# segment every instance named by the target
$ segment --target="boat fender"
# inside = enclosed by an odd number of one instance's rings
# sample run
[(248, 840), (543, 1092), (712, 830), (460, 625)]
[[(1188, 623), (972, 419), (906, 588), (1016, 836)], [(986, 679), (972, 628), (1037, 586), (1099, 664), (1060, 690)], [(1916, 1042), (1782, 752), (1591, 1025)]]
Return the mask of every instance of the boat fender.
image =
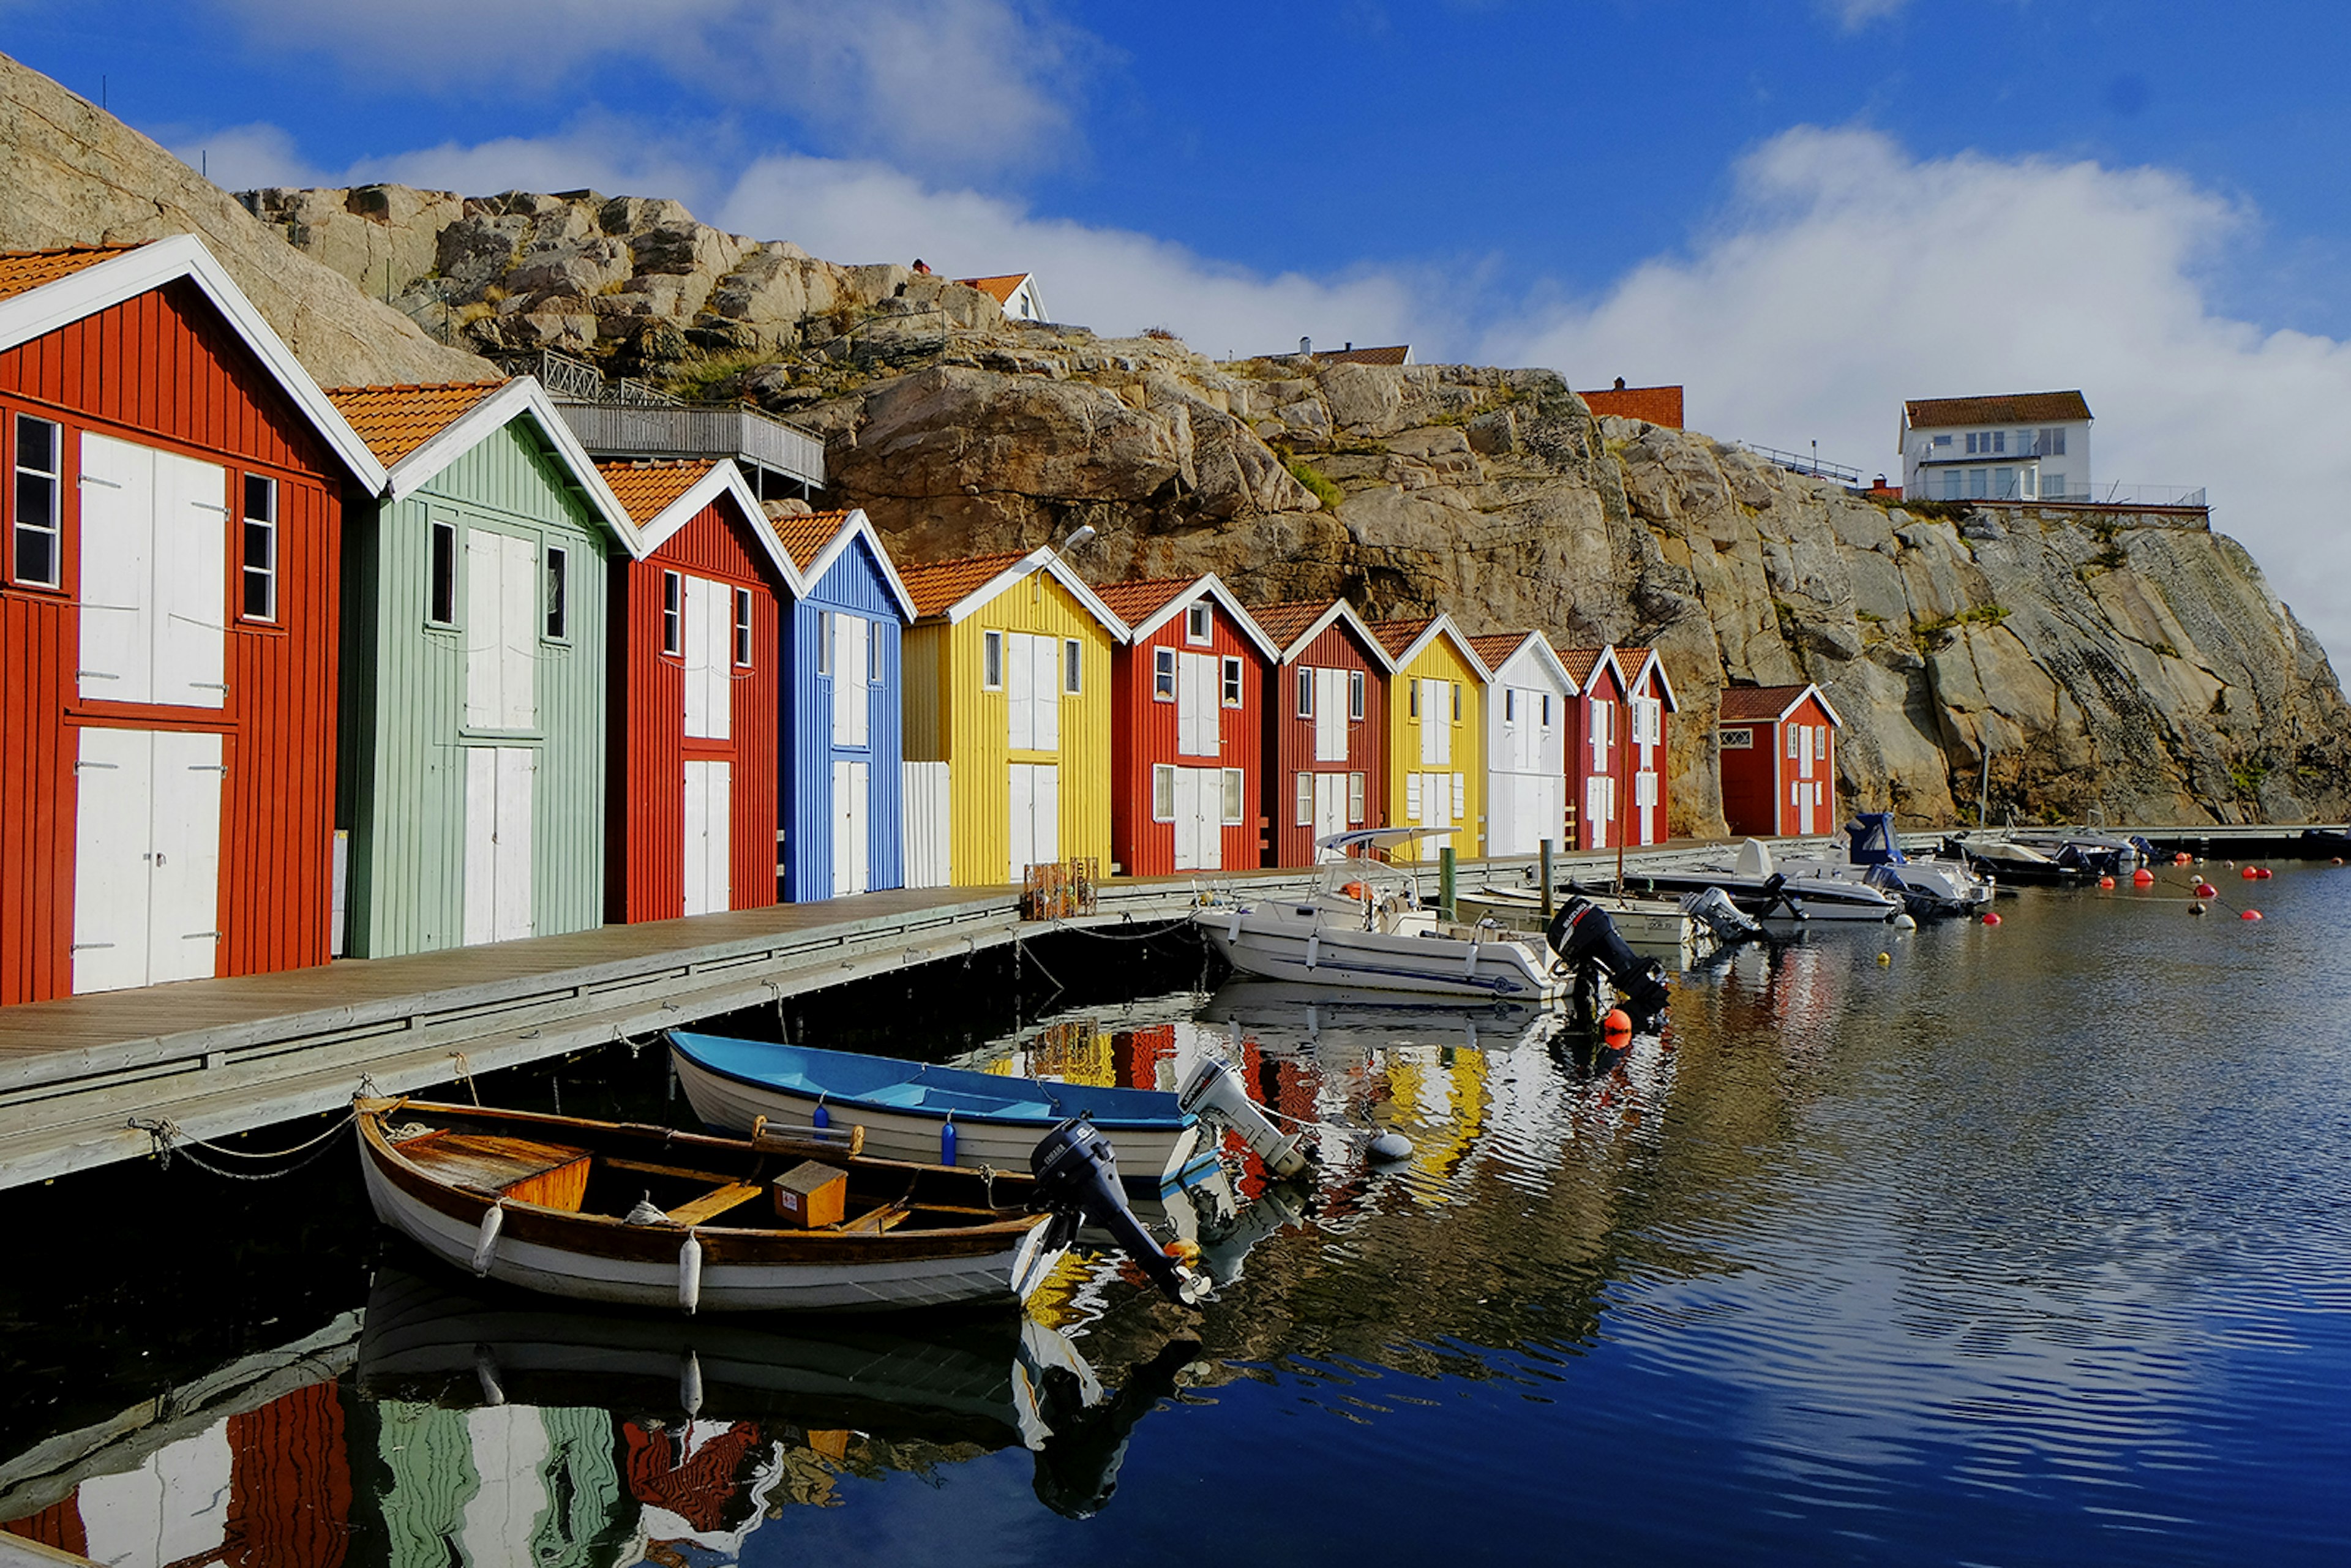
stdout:
[(1366, 1158), (1375, 1162), (1393, 1163), (1408, 1158), (1412, 1152), (1412, 1144), (1404, 1134), (1391, 1130), (1380, 1134), (1371, 1139), (1365, 1148)]
[(1242, 910), (1237, 905), (1229, 914), (1228, 922), (1228, 941), (1238, 943), (1240, 934)]
[(829, 1111), (825, 1103), (825, 1097), (820, 1094), (818, 1102), (811, 1114), (811, 1124), (818, 1128), (825, 1128), (830, 1126), (831, 1121)]
[(1319, 949), (1319, 932), (1310, 932), (1306, 942), (1305, 967), (1311, 970), (1317, 967)]
[(946, 1166), (955, 1166), (957, 1162), (957, 1134), (953, 1120), (953, 1114), (950, 1111), (941, 1129), (939, 1163)]
[(477, 1277), (486, 1274), (502, 1229), (503, 1220), (503, 1207), (494, 1203), (484, 1214), (479, 1223), (476, 1239), (472, 1257), (472, 1270)]
[(680, 1249), (678, 1266), (678, 1299), (681, 1309), (690, 1316), (697, 1311), (701, 1283), (703, 1249), (696, 1237), (689, 1230)]
[(474, 1365), (484, 1405), (490, 1407), (502, 1406), (507, 1402), (503, 1387), (499, 1370), (490, 1347), (486, 1343), (476, 1343), (474, 1352)]
[(1476, 974), (1480, 943), (1479, 936), (1473, 936), (1467, 944), (1464, 972), (1465, 977), (1474, 977)]
[(703, 1375), (695, 1351), (689, 1346), (684, 1354), (680, 1368), (680, 1403), (684, 1414), (690, 1418), (698, 1416), (704, 1402)]
[(1917, 921), (1910, 914), (1904, 912), (1896, 915), (1891, 924), (1896, 930), (1909, 931), (1917, 929)]

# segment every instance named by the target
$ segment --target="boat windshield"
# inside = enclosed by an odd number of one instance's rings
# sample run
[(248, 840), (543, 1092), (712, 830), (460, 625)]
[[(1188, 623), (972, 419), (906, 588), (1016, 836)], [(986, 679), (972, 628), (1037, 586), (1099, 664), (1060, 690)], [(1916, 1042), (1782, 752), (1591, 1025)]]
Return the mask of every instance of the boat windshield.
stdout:
[(1418, 906), (1418, 883), (1414, 874), (1382, 861), (1353, 857), (1325, 864), (1316, 898), (1327, 907), (1333, 906), (1363, 911), (1368, 919), (1374, 909), (1391, 912), (1414, 910)]

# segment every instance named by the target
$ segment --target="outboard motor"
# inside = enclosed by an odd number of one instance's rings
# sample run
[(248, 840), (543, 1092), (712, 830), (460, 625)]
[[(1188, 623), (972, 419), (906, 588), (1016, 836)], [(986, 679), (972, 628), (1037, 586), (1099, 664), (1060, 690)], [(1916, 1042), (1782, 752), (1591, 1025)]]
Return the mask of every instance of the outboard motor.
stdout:
[(1681, 910), (1707, 925), (1719, 942), (1725, 945), (1751, 939), (1761, 935), (1761, 925), (1739, 909), (1720, 886), (1709, 886), (1698, 892), (1685, 894), (1679, 901)]
[(1302, 1145), (1300, 1134), (1283, 1135), (1248, 1095), (1224, 1062), (1213, 1057), (1204, 1057), (1178, 1090), (1179, 1106), (1188, 1113), (1213, 1115), (1233, 1128), (1277, 1179), (1297, 1176), (1309, 1168), (1314, 1151)]
[(1061, 1517), (1085, 1520), (1101, 1511), (1113, 1493), (1132, 1431), (1140, 1419), (1177, 1391), (1179, 1375), (1202, 1354), (1198, 1341), (1180, 1339), (1166, 1344), (1150, 1362), (1130, 1372), (1113, 1399), (1087, 1401), (1073, 1373), (1058, 1366), (1046, 1371), (1039, 1387), (1051, 1432), (1037, 1453), (1033, 1484), (1037, 1497)]
[(1669, 996), (1661, 967), (1655, 960), (1639, 958), (1624, 940), (1605, 911), (1587, 898), (1573, 897), (1557, 913), (1545, 933), (1547, 942), (1562, 962), (1583, 972), (1597, 969), (1606, 975), (1625, 1007), (1637, 1019), (1654, 1019), (1665, 1011)]
[(1082, 1116), (1059, 1124), (1031, 1151), (1031, 1171), (1039, 1185), (1038, 1203), (1064, 1217), (1081, 1218), (1107, 1231), (1172, 1301), (1189, 1306), (1209, 1294), (1210, 1281), (1184, 1266), (1153, 1241), (1124, 1199), (1111, 1141)]

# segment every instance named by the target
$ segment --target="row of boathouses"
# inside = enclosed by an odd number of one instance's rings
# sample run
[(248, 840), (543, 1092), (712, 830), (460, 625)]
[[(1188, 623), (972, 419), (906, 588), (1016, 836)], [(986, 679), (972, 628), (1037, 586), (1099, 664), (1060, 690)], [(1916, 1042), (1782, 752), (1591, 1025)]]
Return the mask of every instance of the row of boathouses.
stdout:
[[(7, 570), (0, 587), (0, 1003), (417, 951), (906, 886), (1017, 883), (1029, 866), (1081, 858), (1130, 875), (1311, 862), (1317, 838), (1356, 826), (1423, 825), (1467, 857), (1664, 839), (1671, 684), (1652, 649), (1554, 650), (1540, 632), (1468, 637), (1447, 618), (1370, 623), (1344, 601), (1248, 606), (1215, 577), (1089, 585), (1056, 549), (900, 567), (862, 511), (806, 512), (763, 502), (730, 458), (645, 462), (591, 458), (537, 381), (319, 389), (197, 240), (0, 256), (0, 465), (9, 475)], [(1810, 688), (1754, 695), (1731, 747), (1773, 765), (1760, 800), (1789, 810), (1801, 749), (1804, 828), (1829, 821), (1831, 713)]]

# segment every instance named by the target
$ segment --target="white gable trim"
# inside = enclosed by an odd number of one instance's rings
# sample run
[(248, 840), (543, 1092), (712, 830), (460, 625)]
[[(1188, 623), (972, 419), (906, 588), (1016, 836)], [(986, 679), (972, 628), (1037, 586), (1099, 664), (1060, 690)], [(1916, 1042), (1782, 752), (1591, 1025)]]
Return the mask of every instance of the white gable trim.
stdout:
[(1270, 661), (1279, 660), (1280, 653), (1238, 599), (1214, 573), (1207, 573), (1175, 596), (1152, 615), (1131, 628), (1128, 642), (1138, 643), (1160, 629), (1205, 594), (1227, 609), (1241, 632)]
[(203, 292), (362, 487), (371, 494), (381, 491), (386, 476), (382, 465), (283, 341), (195, 235), (179, 235), (146, 245), (0, 302), (0, 350), (14, 348), (183, 277)]
[(1620, 695), (1628, 698), (1631, 694), (1631, 682), (1627, 680), (1622, 664), (1617, 658), (1614, 645), (1610, 644), (1603, 647), (1585, 678), (1585, 695), (1589, 695), (1604, 667), (1614, 672)]
[(862, 508), (853, 508), (831, 538), (816, 553), (804, 575), (806, 586), (804, 591), (811, 591), (859, 537), (864, 538), (900, 609), (903, 620), (910, 625), (917, 617), (911, 599), (878, 532)]
[(1493, 673), (1452, 622), (1448, 614), (1440, 612), (1404, 652), (1395, 657), (1392, 668), (1401, 670), (1440, 635), (1449, 638), (1469, 666), (1488, 684), (1491, 684)]
[(1533, 661), (1546, 671), (1556, 688), (1566, 696), (1581, 695), (1579, 686), (1543, 633), (1540, 630), (1528, 632), (1508, 657), (1494, 666), (1492, 681), (1500, 682), (1510, 667), (1530, 654), (1530, 643)]
[(762, 506), (731, 457), (714, 461), (707, 471), (693, 486), (642, 527), (643, 556), (649, 556), (675, 535), (700, 512), (722, 496), (733, 496), (763, 549), (780, 574), (789, 591), (797, 596), (806, 591), (800, 576), (766, 516)]
[(514, 377), (391, 467), (385, 498), (395, 502), (408, 498), (496, 431), (526, 413), (538, 426), (606, 524), (638, 559), (649, 553), (641, 532), (534, 377)]
[(1278, 653), (1277, 662), (1286, 665), (1298, 658), (1325, 630), (1343, 620), (1353, 626), (1356, 639), (1376, 668), (1392, 675), (1397, 666), (1385, 649), (1384, 645), (1346, 600), (1338, 598), (1288, 647)]
[(1843, 719), (1816, 684), (1808, 684), (1781, 712), (1773, 722), (1785, 723), (1808, 697), (1817, 700), (1823, 709), (1828, 716), (1834, 727), (1842, 729)]
[(1118, 643), (1128, 641), (1129, 628), (1061, 558), (1052, 547), (1040, 547), (946, 610), (943, 618), (949, 624), (958, 623), (1002, 592), (1041, 570), (1059, 581)]
[(1640, 687), (1650, 671), (1654, 669), (1663, 694), (1666, 709), (1669, 712), (1678, 712), (1678, 699), (1672, 687), (1658, 651), (1652, 646), (1642, 664), (1626, 684), (1628, 693)]

